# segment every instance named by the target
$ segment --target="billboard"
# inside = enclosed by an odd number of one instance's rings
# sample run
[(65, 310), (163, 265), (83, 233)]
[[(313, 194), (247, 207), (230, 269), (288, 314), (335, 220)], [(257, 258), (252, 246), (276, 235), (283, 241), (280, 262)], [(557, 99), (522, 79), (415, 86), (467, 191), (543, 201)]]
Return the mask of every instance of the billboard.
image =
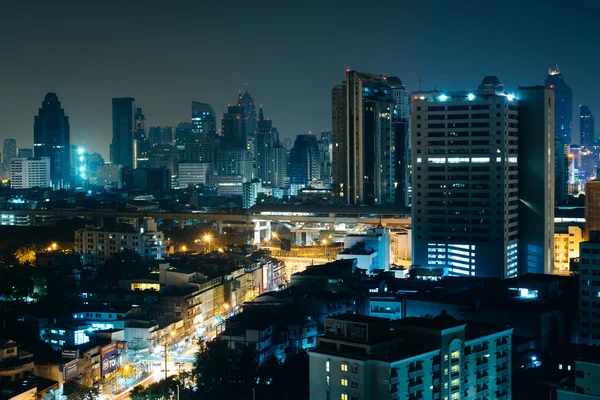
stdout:
[(119, 355), (117, 342), (113, 342), (103, 347), (100, 349), (101, 361), (101, 376), (103, 377), (108, 374), (115, 371), (118, 365), (118, 357)]
[(79, 372), (78, 369), (78, 359), (74, 359), (62, 365), (63, 378), (65, 382), (77, 376)]

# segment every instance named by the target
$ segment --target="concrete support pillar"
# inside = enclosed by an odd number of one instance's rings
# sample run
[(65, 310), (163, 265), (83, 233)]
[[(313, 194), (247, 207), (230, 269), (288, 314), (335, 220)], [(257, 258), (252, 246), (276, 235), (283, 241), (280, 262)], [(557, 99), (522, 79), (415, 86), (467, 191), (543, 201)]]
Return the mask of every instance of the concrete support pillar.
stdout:
[(222, 235), (223, 233), (223, 221), (215, 221), (216, 229), (216, 231), (218, 235)]
[(185, 221), (184, 219), (180, 219), (179, 221), (178, 219), (178, 228), (181, 230), (183, 230), (185, 226)]
[(29, 220), (30, 226), (36, 226), (36, 224), (37, 220), (36, 215), (31, 215), (30, 218), (30, 222)]

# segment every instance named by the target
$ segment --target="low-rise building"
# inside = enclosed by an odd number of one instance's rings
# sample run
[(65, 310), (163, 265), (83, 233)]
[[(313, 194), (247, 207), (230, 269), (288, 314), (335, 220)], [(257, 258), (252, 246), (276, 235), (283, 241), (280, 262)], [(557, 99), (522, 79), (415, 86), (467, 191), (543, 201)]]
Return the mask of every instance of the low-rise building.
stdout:
[(600, 375), (600, 362), (596, 359), (592, 360), (588, 359), (575, 360), (575, 375), (574, 384), (567, 388), (557, 388), (557, 400), (600, 400), (600, 380), (597, 379)]
[(34, 367), (33, 354), (20, 350), (18, 342), (5, 338), (0, 338), (0, 380), (1, 382), (18, 380), (27, 376), (32, 372)]
[(511, 394), (511, 347), (512, 329), (479, 323), (460, 322), (447, 315), (441, 315), (433, 319), (419, 318), (407, 318), (392, 322), (386, 319), (352, 315), (343, 315), (325, 320), (325, 334), (317, 339), (317, 347), (310, 351), (310, 400), (338, 399), (343, 400), (374, 399), (509, 399)]
[(39, 159), (13, 158), (10, 162), (10, 181), (12, 189), (27, 189), (37, 187), (44, 188), (51, 187), (50, 166), (50, 157), (43, 157)]
[(132, 250), (139, 254), (142, 258), (149, 259), (162, 259), (166, 253), (166, 247), (164, 243), (164, 235), (162, 231), (158, 231), (156, 223), (152, 218), (145, 217), (141, 220), (139, 229), (135, 231), (130, 230), (126, 231), (108, 230), (91, 226), (75, 231), (75, 249), (77, 253), (81, 255), (83, 265), (100, 265), (116, 254), (126, 249)]
[(583, 239), (583, 233), (581, 228), (577, 226), (569, 226), (564, 229), (555, 228), (554, 239), (554, 244), (555, 248), (554, 255), (554, 269), (556, 273), (570, 273), (570, 260), (580, 257), (579, 246)]

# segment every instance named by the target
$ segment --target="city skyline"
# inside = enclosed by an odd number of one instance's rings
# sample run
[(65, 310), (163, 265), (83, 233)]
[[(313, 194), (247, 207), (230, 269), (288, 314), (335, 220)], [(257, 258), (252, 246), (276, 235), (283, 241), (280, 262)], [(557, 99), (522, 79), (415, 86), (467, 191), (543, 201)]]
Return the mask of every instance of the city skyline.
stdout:
[[(538, 10), (534, 4), (521, 4), (516, 15), (509, 6), (494, 12), (494, 23), (489, 22), (487, 9), (478, 10), (474, 2), (466, 2), (460, 13), (451, 6), (440, 2), (427, 15), (427, 25), (438, 27), (421, 31), (418, 20), (424, 9), (414, 3), (392, 6), (387, 12), (403, 15), (409, 23), (379, 27), (378, 34), (387, 33), (398, 39), (396, 48), (377, 44), (359, 28), (365, 16), (355, 8), (337, 8), (338, 2), (321, 5), (306, 4), (305, 8), (290, 13), (289, 6), (261, 4), (254, 9), (240, 3), (240, 13), (228, 13), (222, 6), (210, 5), (206, 13), (193, 13), (194, 5), (183, 2), (163, 13), (157, 4), (121, 5), (121, 14), (134, 13), (141, 18), (132, 23), (128, 18), (112, 18), (110, 2), (95, 6), (67, 2), (57, 13), (40, 1), (38, 13), (32, 16), (24, 5), (10, 4), (3, 13), (3, 29), (12, 34), (3, 37), (19, 38), (1, 43), (5, 51), (15, 55), (0, 67), (0, 72), (9, 78), (0, 106), (11, 116), (0, 121), (0, 139), (15, 138), (20, 147), (31, 147), (33, 134), (31, 119), (37, 110), (39, 98), (48, 92), (56, 92), (71, 122), (72, 142), (108, 157), (111, 132), (111, 98), (134, 97), (144, 110), (149, 126), (173, 126), (189, 120), (189, 105), (192, 100), (211, 104), (220, 116), (239, 90), (247, 89), (277, 123), (282, 138), (331, 129), (329, 92), (332, 84), (341, 80), (347, 67), (359, 71), (382, 71), (399, 77), (409, 90), (428, 89), (460, 90), (473, 86), (474, 77), (496, 75), (513, 91), (520, 85), (542, 84), (547, 70), (558, 65), (572, 89), (574, 104), (588, 104), (593, 111), (600, 108), (600, 103), (595, 96), (594, 53), (581, 65), (577, 60), (582, 48), (596, 48), (598, 40), (586, 18), (592, 21), (594, 13), (590, 8), (582, 16), (575, 5), (562, 6), (561, 13), (565, 19), (580, 21), (549, 40), (547, 34), (553, 27), (553, 2)], [(269, 19), (273, 26), (267, 31), (257, 30), (250, 43), (233, 52), (222, 51), (240, 30), (252, 30), (252, 20), (259, 15)], [(204, 48), (200, 55), (188, 54), (190, 62), (178, 63), (179, 56), (194, 46)], [(135, 48), (138, 56), (123, 64), (117, 62)], [(482, 57), (480, 52), (484, 45), (494, 50), (494, 57)], [(439, 60), (454, 59), (458, 53), (459, 62), (439, 64)], [(573, 132), (579, 132), (578, 119), (574, 117)], [(379, 57), (367, 57), (374, 50), (383, 52)], [(198, 37), (211, 38), (205, 44), (198, 44)], [(282, 81), (290, 86), (285, 94), (281, 90)], [(456, 47), (466, 39), (473, 45)], [(374, 8), (365, 15), (375, 16), (378, 11)], [(170, 29), (153, 29), (158, 23)], [(207, 56), (220, 62), (206, 63)], [(305, 35), (305, 27), (317, 27)], [(39, 59), (49, 59), (52, 63), (40, 63)], [(85, 52), (72, 50), (84, 46)], [(261, 57), (253, 57), (260, 48)], [(577, 19), (568, 18), (577, 12)]]

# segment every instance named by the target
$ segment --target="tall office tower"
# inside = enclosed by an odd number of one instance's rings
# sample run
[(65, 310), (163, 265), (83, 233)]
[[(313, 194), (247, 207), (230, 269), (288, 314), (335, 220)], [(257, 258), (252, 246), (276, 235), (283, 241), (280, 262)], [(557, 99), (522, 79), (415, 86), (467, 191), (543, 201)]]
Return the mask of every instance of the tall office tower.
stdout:
[(242, 106), (242, 116), (246, 121), (246, 136), (248, 137), (254, 134), (257, 128), (258, 124), (256, 111), (256, 107), (255, 103), (253, 99), (246, 90), (243, 96), (241, 95), (241, 91), (238, 95), (238, 106)]
[(508, 277), (517, 275), (518, 231), (518, 185), (518, 123), (517, 102), (513, 95), (506, 95), (497, 77), (485, 77), (477, 91), (444, 93), (438, 91), (413, 93), (411, 123), (414, 132), (412, 136), (413, 194), (412, 220), (413, 226), (413, 264), (446, 268), (448, 273), (455, 276)]
[(214, 138), (216, 135), (216, 119), (214, 110), (209, 104), (198, 102), (192, 102), (192, 128), (191, 133), (194, 135), (199, 135), (199, 138)]
[(253, 179), (253, 162), (252, 155), (245, 149), (220, 149), (217, 153), (217, 157), (216, 164), (217, 168), (216, 175), (227, 176), (239, 176), (248, 181)]
[[(555, 93), (551, 88), (541, 86), (519, 87), (517, 92), (518, 102), (518, 138), (508, 137), (509, 142), (518, 140), (518, 200), (519, 274), (536, 273), (552, 274), (554, 270), (554, 222), (555, 194), (553, 184), (555, 184), (555, 169), (553, 153), (554, 145), (554, 117)], [(508, 109), (509, 115), (517, 110), (516, 105), (509, 105)]]
[(70, 176), (70, 132), (68, 119), (55, 93), (48, 93), (45, 97), (39, 112), (34, 121), (34, 154), (35, 158), (50, 157), (50, 174), (52, 182), (52, 187), (56, 189), (68, 187)]
[(595, 119), (590, 109), (587, 105), (580, 105), (580, 144), (589, 148), (593, 146), (596, 143), (597, 139), (595, 135)]
[(15, 139), (8, 138), (4, 139), (3, 146), (3, 152), (2, 156), (3, 166), (3, 176), (8, 179), (10, 175), (10, 161), (17, 156), (17, 147)]
[[(588, 241), (580, 243), (579, 290), (579, 323), (580, 343), (592, 345), (600, 345), (600, 318), (597, 311), (597, 301), (599, 296), (599, 285), (598, 276), (600, 276), (600, 231), (593, 229), (589, 230), (586, 219), (586, 230), (588, 230)], [(588, 195), (586, 191), (586, 206)], [(600, 184), (597, 180), (595, 183)]]
[(331, 184), (332, 174), (332, 135), (331, 131), (322, 131), (320, 134), (320, 140), (318, 141), (318, 145), (320, 157), (320, 179), (326, 184)]
[(141, 108), (137, 108), (135, 114), (135, 124), (133, 137), (134, 141), (134, 168), (140, 167), (144, 167), (148, 159), (151, 144), (148, 138), (148, 135), (146, 127), (146, 119)]
[(568, 145), (565, 145), (562, 139), (555, 139), (554, 165), (555, 167), (555, 182), (554, 186), (555, 194), (555, 204), (560, 205), (568, 204)]
[(297, 135), (294, 145), (290, 152), (290, 166), (289, 170), (290, 184), (308, 185), (321, 179), (321, 162), (318, 142), (316, 136), (309, 134)]
[(332, 90), (333, 164), (334, 193), (339, 203), (354, 204), (390, 204), (395, 202), (395, 169), (394, 102), (391, 88), (386, 77), (347, 70), (344, 84), (334, 86)]
[(43, 188), (51, 187), (51, 159), (48, 157), (43, 157), (39, 159), (13, 158), (10, 165), (11, 168), (10, 173), (11, 188), (16, 189), (27, 189), (36, 187)]
[(193, 124), (190, 122), (179, 122), (175, 129), (175, 146), (185, 146), (185, 142), (191, 137), (193, 128)]
[(257, 170), (257, 177), (261, 182), (262, 185), (272, 186), (273, 176), (275, 168), (273, 150), (275, 146), (279, 144), (279, 137), (276, 129), (272, 127), (272, 121), (269, 119), (265, 119), (262, 108), (260, 108), (255, 137), (255, 159)]
[(183, 153), (183, 160), (187, 162), (214, 163), (215, 159), (215, 153), (217, 149), (217, 143), (216, 139), (206, 139), (197, 138), (194, 136), (186, 140)]
[(273, 161), (272, 184), (271, 182), (272, 187), (280, 188), (286, 186), (286, 180), (288, 177), (288, 162), (287, 151), (280, 142), (274, 145), (272, 154), (273, 156)]
[(173, 131), (172, 127), (164, 126), (161, 127), (157, 126), (151, 126), (148, 131), (148, 137), (152, 145), (152, 146), (159, 145), (173, 145), (174, 143)]
[(111, 148), (111, 162), (116, 165), (121, 165), (125, 167), (134, 167), (134, 132), (136, 125), (136, 120), (135, 115), (137, 110), (135, 106), (135, 98), (112, 98), (113, 134)]
[(412, 190), (411, 183), (410, 130), (410, 97), (408, 92), (400, 79), (390, 76), (387, 80), (391, 88), (394, 102), (394, 128), (395, 144), (394, 142), (396, 168), (395, 173), (396, 181), (394, 182), (395, 194), (395, 205), (402, 207), (410, 207)]
[(19, 149), (18, 150), (18, 157), (21, 158), (33, 158), (33, 149), (29, 148), (21, 148)]
[(555, 138), (564, 140), (566, 144), (573, 144), (572, 129), (572, 93), (571, 89), (566, 83), (557, 65), (555, 70), (550, 69), (545, 80), (545, 86), (548, 86), (554, 90), (555, 95), (554, 120)]
[(174, 146), (167, 144), (160, 144), (152, 147), (149, 153), (149, 162), (150, 168), (160, 169), (162, 168), (170, 170), (170, 179), (172, 183), (176, 184), (177, 182), (179, 158), (179, 153)]
[(221, 128), (222, 132), (221, 141), (221, 145), (223, 149), (238, 149), (242, 148), (246, 149), (247, 144), (246, 135), (246, 119), (243, 118), (243, 110), (241, 106), (237, 105), (228, 105), (228, 109), (226, 113), (223, 114), (221, 121)]

